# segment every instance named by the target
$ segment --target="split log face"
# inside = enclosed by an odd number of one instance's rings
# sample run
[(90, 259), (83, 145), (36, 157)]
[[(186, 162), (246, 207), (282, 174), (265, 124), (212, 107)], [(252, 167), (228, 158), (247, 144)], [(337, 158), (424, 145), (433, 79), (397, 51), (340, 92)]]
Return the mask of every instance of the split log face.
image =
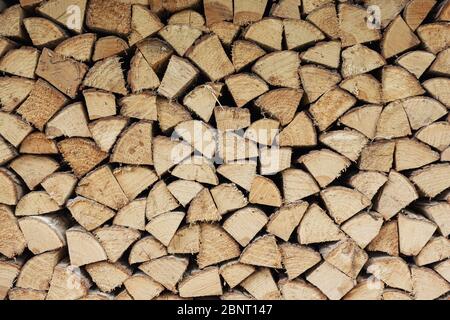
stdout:
[(16, 2), (0, 0), (0, 137), (0, 300), (179, 300), (198, 299), (245, 300), (405, 300), (448, 299), (450, 290), (450, 24), (450, 1), (424, 0), (172, 0), (21, 0)]

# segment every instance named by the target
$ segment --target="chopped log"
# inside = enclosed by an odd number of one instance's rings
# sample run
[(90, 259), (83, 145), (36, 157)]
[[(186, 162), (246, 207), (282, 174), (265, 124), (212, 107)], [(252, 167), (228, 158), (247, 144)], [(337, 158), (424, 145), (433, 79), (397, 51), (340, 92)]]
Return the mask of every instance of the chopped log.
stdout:
[(232, 289), (238, 285), (248, 277), (255, 271), (255, 267), (249, 265), (243, 264), (237, 261), (232, 261), (221, 266), (219, 271), (221, 275), (230, 287)]
[(246, 161), (242, 162), (234, 162), (221, 165), (217, 168), (217, 172), (227, 179), (243, 188), (248, 191), (252, 190), (251, 189), (252, 183), (256, 175), (256, 162), (252, 161)]
[(147, 199), (146, 212), (146, 216), (149, 220), (159, 215), (176, 209), (179, 205), (176, 199), (173, 197), (164, 181), (159, 181), (153, 186), (148, 195)]
[(289, 280), (293, 280), (314, 266), (321, 261), (321, 257), (319, 253), (310, 248), (306, 246), (302, 246), (288, 243), (283, 243), (285, 244), (280, 245), (280, 249), (282, 256), (282, 262), (287, 274)]
[(300, 244), (322, 243), (324, 242), (337, 241), (346, 238), (344, 234), (322, 208), (315, 204), (312, 204), (308, 209), (304, 215), (297, 230), (297, 237)]
[(242, 73), (240, 74), (236, 74), (225, 79), (225, 82), (228, 88), (232, 95), (237, 107), (242, 107), (249, 102), (254, 99), (268, 91), (269, 89), (268, 85), (264, 81), (258, 77), (254, 75), (246, 73)]
[(450, 57), (450, 51), (449, 49), (445, 49), (438, 54), (435, 61), (434, 61), (429, 70), (433, 73), (442, 76), (450, 76), (450, 65), (448, 61), (449, 61)]
[(275, 147), (269, 148), (263, 147), (265, 148), (260, 148), (259, 153), (259, 157), (261, 165), (260, 170), (260, 175), (273, 175), (286, 169), (290, 167), (291, 164), (292, 150), (291, 148), (281, 148)]
[(92, 56), (94, 45), (96, 41), (96, 34), (92, 33), (86, 33), (84, 34), (78, 35), (67, 39), (60, 43), (55, 49), (55, 53), (59, 54), (66, 57), (74, 59), (81, 62), (86, 62), (90, 61)]
[(103, 166), (91, 172), (79, 181), (78, 185), (75, 191), (79, 195), (98, 202), (116, 210), (121, 208), (126, 205), (129, 201), (112, 173), (111, 169), (107, 166)]
[(130, 250), (129, 257), (128, 261), (130, 265), (144, 262), (161, 257), (167, 255), (167, 248), (152, 236), (146, 236), (135, 243)]
[(360, 159), (359, 164), (359, 169), (362, 170), (376, 171), (385, 172), (389, 172), (393, 166), (394, 154), (396, 143), (390, 140), (382, 140), (369, 144), (363, 148)]
[(128, 117), (133, 118), (144, 120), (157, 120), (158, 118), (157, 114), (158, 104), (165, 100), (159, 100), (156, 95), (152, 93), (144, 91), (144, 92), (132, 94), (125, 97), (119, 100), (120, 110), (121, 115)]
[(246, 207), (235, 212), (223, 223), (223, 227), (241, 246), (246, 247), (262, 228), (267, 224), (268, 218), (264, 212), (254, 207)]
[(160, 36), (171, 45), (180, 56), (184, 56), (187, 51), (202, 34), (202, 31), (196, 27), (184, 24), (174, 24), (172, 25), (168, 25), (162, 29), (159, 33)]
[(198, 75), (198, 70), (194, 67), (186, 60), (183, 59), (176, 56), (172, 56), (170, 60), (165, 74), (158, 89), (158, 93), (170, 99), (175, 98), (182, 94), (195, 80)]
[(164, 289), (162, 285), (153, 280), (153, 279), (142, 273), (136, 273), (124, 281), (124, 285), (127, 291), (131, 296), (135, 300), (151, 300), (157, 297)]
[(227, 131), (225, 132), (219, 132), (218, 138), (218, 158), (225, 163), (247, 159), (253, 159), (258, 157), (258, 148), (256, 144), (252, 141), (246, 139), (241, 136), (237, 133), (232, 131)]
[(386, 30), (383, 37), (381, 44), (382, 52), (383, 56), (387, 59), (404, 52), (420, 44), (420, 41), (407, 24), (402, 18), (401, 16), (397, 16), (392, 22)]
[(414, 259), (417, 266), (422, 266), (441, 261), (446, 259), (450, 257), (450, 244), (448, 239), (444, 237), (433, 237), (422, 249), (418, 255)]
[(327, 300), (327, 298), (320, 290), (304, 281), (299, 279), (292, 280), (287, 282), (286, 279), (283, 279), (278, 282), (278, 286), (282, 294), (284, 300)]
[(361, 74), (348, 78), (341, 82), (340, 87), (346, 90), (351, 93), (357, 98), (365, 102), (376, 104), (382, 103), (382, 91), (381, 84), (376, 78), (369, 74)]
[(398, 222), (400, 253), (410, 256), (417, 256), (425, 245), (430, 239), (435, 231), (437, 227), (436, 225), (422, 216), (411, 213), (407, 212), (409, 213), (399, 215)]
[[(196, 159), (203, 159), (203, 157), (195, 155), (195, 156), (185, 160), (184, 163), (189, 163), (190, 159), (192, 164), (198, 164), (207, 163), (209, 159), (214, 157), (215, 149), (215, 133), (213, 130), (213, 128), (201, 121), (195, 120), (189, 120), (179, 123), (175, 128), (174, 132), (183, 139), (191, 145), (194, 149), (202, 154), (207, 158), (197, 163)], [(223, 114), (219, 115), (220, 111), (216, 110), (215, 114), (217, 125), (218, 127), (223, 118)], [(218, 180), (215, 177), (212, 181)], [(215, 172), (214, 167), (212, 172)], [(194, 179), (187, 179), (190, 180), (196, 180)]]
[(151, 39), (146, 39), (136, 44), (137, 48), (143, 55), (145, 59), (149, 64), (151, 68), (157, 72), (161, 71), (166, 65), (173, 53), (173, 49), (169, 45), (162, 41), (154, 38), (149, 38)]
[(57, 204), (61, 206), (66, 203), (70, 196), (73, 192), (75, 188), (77, 181), (76, 177), (72, 174), (67, 172), (55, 172), (44, 179), (41, 184), (44, 189)]
[(207, 83), (204, 85), (202, 85), (195, 88), (185, 96), (183, 100), (183, 104), (190, 110), (199, 116), (203, 121), (207, 122), (209, 121), (214, 109), (221, 94), (223, 84), (219, 83)]
[(307, 15), (306, 20), (312, 23), (320, 29), (327, 36), (332, 39), (337, 39), (340, 37), (339, 22), (335, 4), (333, 3), (328, 3), (313, 10)]
[(249, 202), (251, 203), (265, 205), (267, 206), (280, 207), (282, 203), (281, 195), (279, 190), (272, 180), (262, 176), (256, 176), (253, 180), (250, 191), (249, 198)]
[(196, 11), (190, 9), (186, 9), (175, 13), (171, 15), (167, 22), (170, 25), (189, 25), (193, 27), (202, 28), (205, 24), (205, 19), (201, 14)]
[(279, 121), (282, 126), (287, 125), (293, 121), (295, 115), (303, 95), (303, 91), (298, 89), (288, 88), (281, 88), (279, 89), (272, 90), (266, 93), (261, 96), (254, 102), (257, 107), (261, 109), (262, 113), (268, 113), (272, 117)]
[(436, 15), (436, 18), (440, 21), (450, 21), (450, 7), (448, 1), (444, 1)]
[(190, 113), (181, 105), (176, 102), (162, 98), (157, 98), (156, 104), (157, 106), (157, 114), (159, 126), (163, 132), (167, 132), (177, 126), (178, 124), (192, 119)]
[(222, 43), (227, 47), (231, 45), (233, 41), (237, 36), (240, 30), (240, 26), (232, 23), (230, 22), (222, 21), (224, 22), (219, 22), (212, 25), (211, 25), (209, 29), (218, 36)]
[(84, 228), (88, 231), (91, 231), (102, 225), (104, 223), (114, 217), (115, 212), (107, 207), (100, 204), (94, 201), (80, 197), (76, 198), (68, 202), (67, 207), (75, 220)]
[(389, 24), (396, 16), (400, 14), (403, 9), (407, 4), (410, 0), (397, 0), (393, 1), (379, 0), (363, 0), (365, 6), (376, 5), (380, 7), (380, 11), (381, 17), (380, 26), (385, 29)]
[[(221, 262), (233, 259), (239, 256), (241, 252), (238, 243), (234, 241), (232, 237), (219, 225), (215, 224), (205, 224), (201, 224), (199, 253), (197, 256), (197, 261), (198, 265), (201, 269)], [(179, 287), (181, 293), (181, 284)]]
[(267, 5), (267, 0), (234, 0), (234, 14), (233, 23), (240, 25), (245, 25), (251, 23), (256, 22), (262, 19), (264, 13)]
[(450, 290), (450, 284), (441, 277), (434, 271), (430, 269), (423, 267), (419, 268), (414, 266), (411, 269), (413, 285), (413, 292), (416, 300), (431, 300), (435, 299), (439, 297)]
[(336, 223), (341, 224), (359, 212), (371, 205), (371, 201), (358, 191), (353, 189), (342, 187), (330, 187), (320, 192), (321, 197), (325, 204), (330, 214), (336, 222)]
[(126, 95), (128, 91), (127, 91), (122, 69), (121, 66), (120, 58), (116, 56), (113, 56), (100, 61), (95, 64), (88, 72), (85, 77), (83, 81), (83, 85), (89, 87), (105, 90), (113, 93), (117, 93), (122, 95)]
[(128, 248), (130, 245), (141, 237), (140, 232), (132, 229), (119, 226), (104, 226), (93, 231), (94, 236), (96, 237), (106, 253), (108, 260), (113, 263), (117, 262), (122, 255)]
[(270, 269), (266, 268), (262, 268), (255, 272), (242, 282), (240, 285), (254, 297), (259, 300), (277, 300), (281, 299), (281, 295), (270, 271)]
[[(31, 47), (20, 47), (22, 48), (13, 49), (9, 50), (5, 55), (0, 61), (0, 71), (10, 74), (31, 79), (35, 79), (35, 72), (40, 54), (39, 50)], [(22, 63), (17, 63), (18, 60)]]
[(413, 185), (407, 178), (396, 171), (392, 170), (389, 174), (388, 182), (384, 186), (375, 204), (374, 209), (378, 212), (387, 220), (388, 220), (397, 214), (397, 213), (419, 197), (417, 192)]
[(368, 278), (366, 279), (360, 279), (360, 282), (349, 292), (343, 298), (343, 300), (381, 300), (383, 299), (382, 295), (384, 291), (384, 284), (381, 280)]
[(44, 133), (38, 131), (29, 134), (23, 141), (20, 146), (20, 153), (31, 154), (58, 154), (58, 150), (56, 142), (53, 140), (48, 138)]
[(282, 268), (281, 261), (282, 260), (281, 253), (277, 245), (275, 237), (270, 235), (266, 235), (256, 239), (245, 248), (241, 255), (239, 260), (241, 263), (264, 267), (275, 268)]
[(116, 107), (115, 98), (113, 94), (108, 92), (94, 90), (94, 89), (83, 90), (83, 95), (85, 100), (88, 113), (90, 121), (104, 117), (112, 116), (116, 114)]
[(320, 142), (332, 149), (338, 152), (349, 159), (355, 162), (357, 161), (359, 157), (361, 152), (365, 146), (368, 142), (368, 139), (362, 134), (356, 131), (348, 130), (336, 130), (321, 134), (319, 138)]
[(0, 253), (8, 258), (12, 258), (16, 256), (21, 254), (24, 250), (26, 246), (26, 242), (21, 230), (20, 231), (17, 219), (14, 215), (13, 211), (7, 206), (2, 204), (0, 207), (0, 226), (4, 232), (0, 236)]
[(177, 293), (178, 291), (176, 287), (177, 284), (181, 279), (188, 266), (189, 260), (185, 258), (181, 258), (173, 256), (166, 256), (153, 260), (145, 262), (139, 266), (139, 269), (161, 284), (166, 288), (172, 292)]
[(68, 102), (65, 96), (44, 80), (38, 79), (28, 97), (17, 110), (17, 113), (21, 115), (22, 117), (41, 131), (43, 131), (45, 125), (50, 119), (54, 115)]
[(309, 102), (311, 103), (315, 101), (320, 98), (323, 94), (333, 88), (337, 84), (341, 81), (341, 76), (337, 73), (324, 68), (312, 65), (300, 66), (299, 73), (303, 87), (307, 96)]
[(4, 260), (0, 260), (0, 272), (1, 276), (0, 289), (0, 299), (3, 300), (7, 297), (8, 293), (13, 286), (15, 279), (19, 275), (21, 267), (20, 262)]
[(284, 19), (283, 21), (284, 31), (287, 47), (290, 50), (301, 49), (305, 47), (318, 42), (325, 39), (324, 35), (319, 29), (309, 22), (307, 21), (295, 19)]
[(357, 44), (342, 51), (342, 63), (341, 72), (344, 78), (369, 72), (377, 69), (385, 65), (386, 63), (385, 59), (381, 55), (375, 51), (370, 49), (363, 45)]
[(257, 143), (260, 145), (272, 146), (275, 142), (275, 140), (279, 132), (280, 123), (275, 120), (265, 118), (255, 121), (249, 126), (244, 135), (244, 138), (248, 139)]
[(261, 57), (265, 55), (265, 51), (256, 44), (252, 42), (243, 40), (238, 40), (233, 43), (232, 50), (232, 62), (237, 72), (251, 64), (257, 60)]
[(237, 130), (246, 128), (250, 126), (251, 122), (250, 115), (250, 111), (244, 108), (222, 107), (214, 107), (214, 114), (216, 121), (217, 129), (221, 131), (233, 130)]
[(97, 262), (106, 260), (108, 258), (102, 246), (98, 240), (90, 233), (84, 230), (83, 228), (75, 226), (71, 228), (66, 231), (67, 243), (70, 259), (71, 265), (79, 267), (85, 265)]
[(17, 176), (12, 172), (5, 168), (0, 168), (0, 185), (2, 192), (0, 195), (0, 203), (8, 205), (15, 205), (19, 200), (22, 196), (24, 191), (21, 183)]
[(381, 280), (390, 287), (401, 289), (411, 293), (412, 289), (412, 281), (410, 271), (408, 266), (406, 262), (402, 259), (398, 257), (392, 257), (387, 256), (383, 257), (379, 257), (371, 258), (368, 262), (366, 268), (368, 273), (372, 274), (377, 278)]
[(156, 182), (158, 178), (153, 170), (145, 167), (129, 166), (114, 169), (113, 173), (119, 184), (121, 188), (130, 200), (134, 199), (144, 190)]
[(152, 90), (158, 88), (160, 84), (160, 80), (156, 74), (145, 59), (141, 52), (137, 51), (135, 55), (132, 59), (131, 62), (130, 70), (128, 74), (128, 82), (133, 93), (148, 89)]
[(47, 192), (43, 191), (32, 191), (22, 197), (19, 201), (16, 206), (15, 215), (19, 217), (20, 216), (25, 216), (38, 215), (55, 212), (60, 210), (61, 208), (50, 196)]
[(450, 233), (450, 226), (448, 218), (450, 213), (450, 204), (446, 202), (428, 202), (426, 203), (422, 203), (418, 204), (418, 209), (429, 219), (435, 223), (438, 227), (439, 232), (446, 238)]
[(355, 286), (355, 281), (337, 269), (327, 262), (324, 262), (318, 267), (309, 274), (306, 279), (321, 290), (329, 299), (334, 300), (338, 300), (340, 299)]
[(369, 212), (367, 213), (361, 213), (355, 216), (343, 224), (341, 228), (344, 232), (348, 235), (363, 249), (378, 235), (383, 224), (383, 219), (378, 213), (374, 212)]
[(93, 0), (95, 1), (89, 2), (86, 15), (86, 25), (93, 30), (121, 35), (127, 35), (132, 31), (131, 27), (132, 13), (131, 5), (117, 0), (110, 1), (106, 0)]
[(30, 190), (34, 189), (37, 186), (48, 176), (54, 172), (59, 168), (59, 165), (54, 159), (44, 156), (26, 155), (22, 155), (11, 162), (10, 166), (22, 179), (26, 184)]
[(449, 277), (449, 270), (450, 272), (449, 265), (450, 259), (448, 259), (434, 266), (434, 270), (442, 277), (448, 281)]
[(414, 75), (419, 79), (423, 74), (430, 66), (433, 61), (435, 60), (436, 56), (429, 52), (416, 50), (418, 51), (411, 51), (404, 54), (397, 58), (396, 63), (407, 70)]
[(150, 122), (141, 121), (132, 125), (126, 129), (118, 139), (111, 156), (110, 161), (128, 164), (139, 165), (149, 165), (153, 164), (151, 147), (152, 149), (152, 123)]
[(132, 46), (138, 42), (143, 39), (151, 36), (160, 30), (164, 26), (161, 22), (157, 15), (153, 13), (147, 8), (143, 6), (139, 5), (132, 5), (131, 22), (131, 32), (128, 36), (128, 41), (130, 46)]
[(67, 34), (61, 27), (49, 20), (44, 18), (36, 17), (31, 17), (23, 19), (23, 23), (26, 30), (34, 46), (41, 48), (42, 47), (54, 47), (67, 38)]
[(360, 171), (360, 172), (352, 176), (349, 181), (350, 186), (351, 186), (363, 194), (369, 199), (373, 199), (373, 198), (378, 192), (382, 186), (386, 183), (388, 179), (384, 173), (373, 171)]
[(163, 244), (167, 247), (185, 216), (184, 212), (167, 212), (159, 215), (153, 218), (147, 225), (145, 229)]
[(25, 13), (21, 7), (19, 4), (6, 8), (1, 12), (0, 17), (0, 34), (1, 36), (17, 38), (21, 39), (25, 37), (24, 29), (23, 31), (22, 26), (23, 20)]
[(16, 109), (27, 97), (31, 91), (34, 85), (34, 81), (29, 79), (14, 77), (0, 77), (0, 102), (1, 110), (6, 112), (10, 112)]
[(94, 62), (117, 55), (121, 54), (129, 49), (129, 47), (126, 41), (119, 37), (113, 36), (100, 37), (95, 43), (95, 46), (92, 58)]
[(87, 295), (92, 284), (87, 276), (84, 272), (80, 272), (80, 269), (69, 265), (66, 261), (61, 262), (55, 267), (51, 281), (49, 290), (46, 297), (46, 300), (77, 300)]
[(385, 102), (389, 102), (414, 96), (421, 95), (425, 93), (425, 91), (415, 77), (415, 76), (410, 73), (406, 70), (400, 67), (394, 66), (385, 66), (383, 69), (382, 80), (383, 94), (383, 98)]
[(112, 147), (115, 143), (119, 135), (128, 124), (128, 119), (121, 117), (107, 117), (96, 120), (90, 123), (88, 129), (91, 134), (93, 139), (99, 148), (104, 152), (109, 152)]
[(395, 156), (396, 170), (400, 171), (419, 168), (423, 166), (427, 165), (440, 159), (440, 155), (425, 144), (422, 143), (416, 140), (408, 139), (401, 139), (396, 141)]
[(139, 230), (145, 230), (145, 217), (146, 201), (145, 197), (140, 199), (137, 199), (131, 202), (127, 205), (119, 210), (115, 216), (113, 222), (113, 224), (131, 228)]
[(423, 83), (423, 86), (430, 95), (434, 98), (439, 101), (443, 104), (448, 108), (450, 108), (450, 96), (445, 88), (447, 88), (450, 82), (450, 80), (446, 78), (440, 77), (436, 77), (438, 78), (432, 78), (428, 80)]
[(299, 88), (300, 84), (298, 69), (300, 65), (300, 59), (297, 52), (287, 50), (268, 54), (259, 59), (252, 67), (252, 71), (258, 75), (268, 83), (273, 86), (277, 86), (293, 88)]
[(106, 261), (102, 261), (87, 265), (86, 270), (89, 274), (93, 281), (102, 292), (108, 293), (112, 291), (116, 288), (121, 287), (124, 282), (131, 276), (131, 270), (123, 264), (119, 263), (114, 264)]
[[(46, 17), (60, 24), (77, 33), (81, 33), (84, 22), (85, 11), (86, 7), (86, 0), (63, 0), (65, 1), (50, 0), (39, 5), (36, 10), (41, 14)], [(80, 16), (77, 18), (78, 20), (74, 19), (71, 15), (72, 13), (71, 6), (76, 6)]]
[(243, 34), (244, 39), (256, 42), (259, 45), (264, 49), (272, 51), (281, 50), (282, 48), (283, 30), (284, 28), (282, 20), (273, 18), (266, 18), (254, 23), (247, 27)]
[(62, 248), (62, 247), (66, 246), (66, 241), (65, 234), (68, 224), (67, 218), (63, 216), (57, 215), (32, 216), (21, 218), (18, 222), (27, 243), (28, 248), (34, 255), (38, 254)]
[(248, 203), (247, 199), (241, 191), (237, 188), (235, 184), (220, 184), (210, 190), (214, 201), (220, 214), (222, 215), (231, 211), (234, 211), (241, 208), (245, 207)]
[(443, 191), (450, 187), (450, 164), (441, 163), (441, 164), (430, 165), (424, 168), (414, 171), (410, 177), (410, 179), (418, 188), (422, 193), (429, 197), (434, 197)]
[(50, 286), (50, 283), (55, 267), (62, 258), (63, 256), (63, 250), (57, 250), (44, 253), (37, 255), (29, 259), (23, 266), (19, 275), (17, 279), (16, 286), (20, 288), (37, 290), (40, 291), (48, 290)]
[(354, 108), (352, 109), (340, 118), (340, 123), (357, 130), (365, 135), (370, 139), (374, 139), (376, 135), (378, 121), (381, 113), (383, 109), (382, 106), (376, 105), (365, 105), (365, 106)]
[(233, 0), (205, 0), (203, 3), (207, 27), (217, 22), (224, 21), (228, 21), (233, 19)]
[(4, 139), (0, 137), (0, 165), (2, 165), (8, 162), (13, 159), (18, 155), (16, 149), (8, 144)]
[(301, 60), (308, 63), (319, 64), (330, 68), (337, 69), (340, 63), (341, 47), (341, 43), (338, 41), (331, 41), (329, 42), (321, 42), (317, 43), (314, 47), (310, 48), (301, 54)]
[(199, 249), (200, 243), (200, 225), (189, 225), (180, 228), (175, 234), (169, 244), (167, 248), (168, 252), (172, 254), (176, 253), (183, 254), (194, 254), (199, 252), (200, 248)]
[(282, 0), (277, 3), (273, 3), (273, 4), (270, 11), (270, 15), (273, 16), (281, 18), (299, 19), (301, 18), (300, 13), (300, 11), (301, 1), (297, 0)]
[(178, 287), (179, 289), (179, 293), (181, 297), (192, 297), (213, 296), (222, 295), (223, 292), (218, 268), (216, 267), (211, 267), (204, 270), (196, 270), (192, 271), (186, 278), (181, 281)]
[(63, 136), (68, 137), (91, 137), (91, 133), (88, 127), (88, 121), (86, 113), (82, 103), (78, 102), (68, 106), (63, 109), (58, 113), (47, 123), (46, 128), (46, 136), (52, 139)]
[(434, 54), (436, 54), (443, 50), (447, 48), (450, 40), (447, 35), (450, 25), (447, 23), (443, 23), (437, 22), (435, 23), (426, 24), (421, 26), (416, 30), (417, 34), (427, 49)]
[(200, 222), (221, 221), (221, 215), (216, 206), (210, 192), (208, 188), (203, 188), (192, 200), (187, 213), (187, 222), (190, 223)]
[(403, 100), (402, 104), (405, 111), (408, 117), (410, 125), (413, 130), (417, 130), (425, 126), (429, 125), (442, 117), (447, 113), (447, 109), (442, 104), (435, 100), (427, 97), (414, 97)]
[(191, 201), (203, 188), (201, 184), (195, 181), (183, 180), (177, 180), (166, 186), (170, 192), (183, 207), (186, 207)]
[(348, 159), (336, 153), (326, 149), (312, 151), (298, 159), (298, 162), (303, 164), (318, 183), (320, 187), (324, 188), (341, 175), (341, 174), (351, 163)]
[(309, 174), (303, 170), (290, 168), (282, 172), (284, 201), (287, 203), (292, 203), (305, 198), (311, 195), (318, 193), (320, 189), (313, 177)]
[(441, 122), (436, 122), (424, 127), (415, 134), (416, 138), (421, 141), (439, 150), (440, 151), (444, 151), (450, 144), (450, 140), (449, 136), (450, 130), (450, 126), (448, 122), (443, 121)]
[(374, 251), (383, 252), (393, 256), (398, 256), (399, 254), (398, 226), (397, 220), (392, 220), (385, 223), (378, 234), (371, 242), (367, 247), (367, 251)]
[(212, 162), (204, 157), (198, 156), (193, 156), (192, 158), (184, 160), (173, 169), (171, 173), (172, 175), (181, 179), (195, 181), (206, 184), (215, 185), (219, 183), (215, 172), (215, 168)]

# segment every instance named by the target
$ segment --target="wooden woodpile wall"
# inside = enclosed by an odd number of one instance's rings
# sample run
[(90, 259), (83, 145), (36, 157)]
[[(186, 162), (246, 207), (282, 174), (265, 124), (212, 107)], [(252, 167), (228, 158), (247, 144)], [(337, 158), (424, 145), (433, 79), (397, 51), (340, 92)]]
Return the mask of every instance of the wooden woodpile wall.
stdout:
[(0, 299), (186, 299), (209, 296), (224, 299), (447, 299), (450, 286), (450, 1), (431, 0), (123, 0), (0, 0)]

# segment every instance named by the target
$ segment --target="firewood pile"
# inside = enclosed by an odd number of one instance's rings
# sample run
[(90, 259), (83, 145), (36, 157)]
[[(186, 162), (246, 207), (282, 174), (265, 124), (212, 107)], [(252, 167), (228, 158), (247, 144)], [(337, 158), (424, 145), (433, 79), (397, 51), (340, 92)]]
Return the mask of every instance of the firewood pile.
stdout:
[(220, 299), (360, 300), (449, 299), (450, 283), (450, 1), (430, 0), (71, 0), (0, 0), (0, 298), (13, 300), (106, 299), (130, 300), (215, 298)]

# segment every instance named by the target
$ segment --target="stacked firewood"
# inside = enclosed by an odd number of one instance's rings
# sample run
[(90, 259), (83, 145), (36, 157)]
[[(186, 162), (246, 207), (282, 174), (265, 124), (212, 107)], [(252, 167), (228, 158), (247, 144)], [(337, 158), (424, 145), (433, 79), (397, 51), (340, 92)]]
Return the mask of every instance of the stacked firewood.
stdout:
[(224, 299), (447, 299), (450, 288), (450, 1), (426, 0), (123, 0), (0, 0), (0, 299), (187, 299), (207, 296)]

